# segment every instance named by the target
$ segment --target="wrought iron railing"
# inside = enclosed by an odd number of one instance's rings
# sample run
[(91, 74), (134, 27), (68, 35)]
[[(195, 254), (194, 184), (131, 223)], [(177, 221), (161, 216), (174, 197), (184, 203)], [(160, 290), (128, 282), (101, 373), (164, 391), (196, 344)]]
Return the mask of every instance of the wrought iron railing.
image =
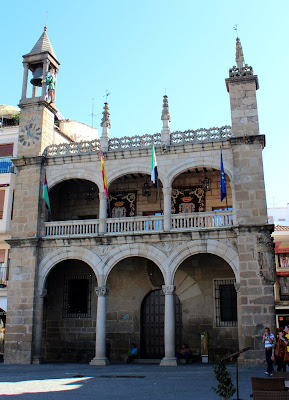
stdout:
[(8, 156), (10, 157), (0, 157), (0, 173), (14, 173), (14, 166), (12, 162), (12, 156)]

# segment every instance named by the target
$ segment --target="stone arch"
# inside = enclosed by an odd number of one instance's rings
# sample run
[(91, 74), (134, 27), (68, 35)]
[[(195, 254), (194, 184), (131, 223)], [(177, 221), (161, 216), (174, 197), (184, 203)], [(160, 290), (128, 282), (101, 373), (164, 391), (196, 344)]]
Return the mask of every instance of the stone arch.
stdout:
[(239, 257), (237, 251), (231, 246), (221, 241), (217, 240), (210, 239), (205, 241), (199, 240), (195, 240), (184, 244), (180, 246), (170, 254), (169, 268), (171, 280), (170, 284), (173, 284), (175, 275), (177, 270), (183, 261), (190, 256), (202, 253), (207, 253), (212, 254), (218, 256), (223, 259), (229, 264), (233, 271), (238, 284), (240, 282), (239, 269)]
[(141, 257), (146, 258), (154, 262), (158, 266), (161, 271), (163, 275), (165, 284), (169, 281), (169, 277), (167, 273), (167, 269), (166, 267), (168, 259), (166, 254), (154, 246), (142, 243), (134, 243), (132, 244), (128, 244), (122, 245), (109, 252), (109, 253), (103, 260), (104, 265), (103, 274), (104, 284), (106, 283), (109, 275), (111, 271), (117, 263), (126, 258), (131, 257)]
[(47, 168), (47, 177), (49, 189), (66, 180), (71, 179), (82, 179), (93, 182), (97, 185), (100, 193), (103, 189), (102, 175), (95, 173), (95, 170), (86, 169), (82, 168), (76, 168), (56, 170)]
[[(149, 175), (151, 175), (150, 160), (147, 164), (149, 165), (142, 165), (137, 163), (130, 165), (128, 165), (118, 168), (110, 174), (108, 172), (107, 176), (108, 182), (108, 187), (114, 181), (124, 175), (132, 173), (141, 173)], [(164, 188), (166, 179), (164, 174), (163, 173), (160, 169), (158, 169), (158, 173), (160, 181), (162, 182)]]
[(44, 288), (47, 276), (54, 266), (62, 261), (70, 259), (76, 259), (84, 262), (89, 265), (95, 274), (98, 284), (101, 285), (101, 270), (103, 267), (102, 261), (95, 253), (88, 249), (80, 247), (74, 246), (64, 247), (58, 248), (52, 252), (47, 254), (41, 261), (39, 265), (38, 290), (41, 292)]
[[(172, 186), (174, 179), (183, 172), (189, 169), (202, 166), (203, 167), (214, 168), (218, 170), (220, 169), (220, 161), (219, 157), (217, 158), (208, 157), (204, 156), (206, 157), (201, 157), (189, 158), (179, 163), (174, 164), (167, 172), (167, 178), (168, 186)], [(227, 161), (223, 160), (224, 169), (226, 174), (229, 176), (230, 180), (231, 188), (233, 185), (233, 175), (234, 177), (233, 169), (233, 165)]]

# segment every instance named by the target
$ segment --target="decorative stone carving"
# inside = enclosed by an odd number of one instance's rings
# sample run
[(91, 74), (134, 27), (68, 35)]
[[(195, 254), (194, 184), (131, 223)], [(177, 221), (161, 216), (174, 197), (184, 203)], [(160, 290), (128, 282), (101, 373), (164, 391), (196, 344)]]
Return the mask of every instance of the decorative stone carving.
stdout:
[(234, 285), (236, 292), (239, 292), (240, 291), (240, 287), (241, 287), (240, 283), (236, 283), (235, 281)]
[(126, 136), (121, 138), (114, 138), (110, 139), (109, 144), (109, 149), (110, 151), (122, 149), (126, 149), (143, 148), (151, 147), (154, 142), (156, 146), (161, 144), (161, 136), (160, 132), (155, 134), (151, 134), (153, 135), (148, 134), (141, 136), (134, 136), (130, 137)]
[[(180, 145), (190, 143), (203, 143), (210, 142), (225, 141), (233, 137), (231, 131), (231, 127), (226, 125), (219, 128), (214, 127), (209, 129), (202, 128), (197, 130), (176, 131), (171, 134), (171, 145)], [(95, 140), (69, 143), (64, 143), (57, 145), (50, 145), (44, 150), (43, 155), (47, 157), (64, 156), (69, 156), (73, 155), (98, 153), (100, 148), (100, 139), (93, 139)], [(150, 148), (154, 142), (157, 145), (161, 145), (161, 133), (156, 133), (154, 134), (148, 134), (140, 136), (134, 136), (130, 137), (126, 136), (121, 138), (115, 138), (109, 139), (109, 146), (108, 151), (142, 148)], [(163, 155), (168, 150), (167, 146), (162, 148)]]
[(162, 289), (164, 294), (166, 295), (170, 295), (174, 294), (176, 287), (173, 285), (162, 285)]
[(201, 128), (197, 130), (188, 130), (183, 132), (177, 131), (171, 133), (171, 144), (176, 144), (197, 143), (201, 143), (219, 141), (225, 141), (232, 137), (231, 127), (226, 125), (219, 128), (214, 127), (209, 129)]
[(95, 292), (97, 296), (107, 296), (109, 292), (109, 291), (108, 287), (104, 286), (100, 287), (95, 287)]
[(249, 76), (253, 76), (254, 75), (252, 67), (245, 64), (244, 67), (239, 68), (235, 66), (229, 69), (229, 77), (232, 78)]

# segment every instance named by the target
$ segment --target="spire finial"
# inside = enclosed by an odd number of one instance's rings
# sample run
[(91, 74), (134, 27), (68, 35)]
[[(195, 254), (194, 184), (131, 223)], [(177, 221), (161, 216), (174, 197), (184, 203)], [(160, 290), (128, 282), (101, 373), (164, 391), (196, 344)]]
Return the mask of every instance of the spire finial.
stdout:
[(238, 68), (240, 69), (244, 67), (245, 65), (244, 57), (243, 52), (242, 46), (240, 40), (238, 36), (236, 39), (236, 56), (235, 60)]
[(110, 116), (108, 104), (106, 101), (104, 104), (103, 112), (103, 116), (101, 122), (101, 127), (111, 128), (109, 116)]
[(163, 106), (161, 120), (168, 120), (169, 122), (171, 121), (170, 117), (168, 101), (168, 96), (165, 94), (163, 97)]

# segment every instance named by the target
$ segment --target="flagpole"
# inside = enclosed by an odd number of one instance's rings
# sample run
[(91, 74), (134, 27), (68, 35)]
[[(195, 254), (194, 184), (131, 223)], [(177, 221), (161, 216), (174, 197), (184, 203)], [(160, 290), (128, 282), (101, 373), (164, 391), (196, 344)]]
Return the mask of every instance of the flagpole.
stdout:
[(159, 180), (157, 177), (157, 193), (159, 198), (160, 208), (161, 215), (163, 215), (162, 205), (161, 201), (160, 190), (159, 184)]

